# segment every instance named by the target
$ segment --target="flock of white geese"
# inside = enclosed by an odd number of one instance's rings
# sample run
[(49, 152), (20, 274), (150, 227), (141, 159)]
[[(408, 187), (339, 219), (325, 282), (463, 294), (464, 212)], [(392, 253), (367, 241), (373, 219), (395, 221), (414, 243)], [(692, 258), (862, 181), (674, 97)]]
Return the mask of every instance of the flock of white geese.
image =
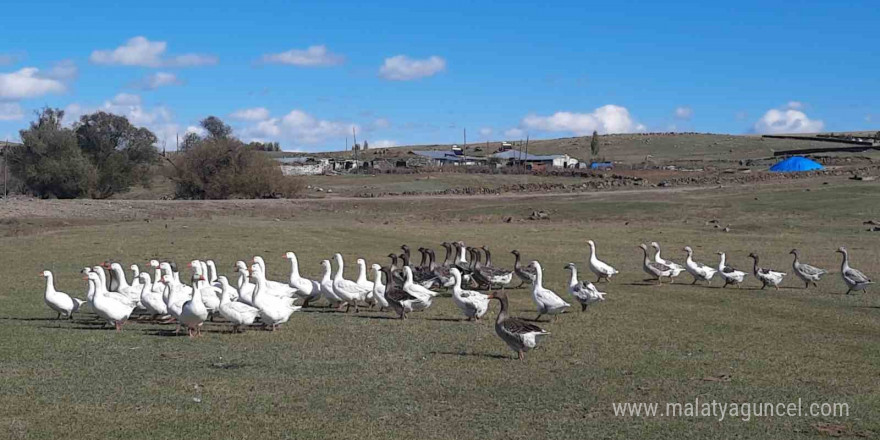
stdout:
[[(288, 251), (283, 257), (289, 261), (290, 271), (286, 281), (269, 280), (265, 259), (254, 255), (249, 266), (242, 260), (233, 266), (237, 276), (234, 286), (226, 276), (219, 275), (213, 260), (193, 260), (187, 265), (191, 270), (190, 284), (182, 283), (176, 263), (154, 260), (148, 262), (153, 274), (131, 264), (132, 280), (129, 284), (123, 265), (115, 262), (83, 268), (81, 272), (88, 285), (85, 301), (55, 289), (52, 272), (46, 271), (45, 303), (61, 318), (70, 318), (87, 303), (98, 318), (120, 330), (133, 314), (156, 321), (178, 324), (175, 333), (185, 326), (190, 337), (200, 336), (203, 323), (220, 317), (231, 325), (233, 333), (258, 321), (272, 331), (289, 320), (293, 312), (321, 301), (346, 312), (364, 306), (394, 312), (403, 320), (410, 313), (430, 308), (442, 288), (451, 290), (451, 299), (468, 320), (478, 320), (486, 314), (491, 299), (499, 300), (501, 307), (495, 323), (496, 334), (522, 359), (523, 353), (535, 347), (539, 337), (550, 333), (531, 322), (510, 316), (507, 296), (504, 289), (517, 279), (521, 282), (516, 288), (530, 283), (538, 321), (544, 315), (557, 316), (572, 306), (557, 293), (544, 287), (542, 266), (537, 260), (523, 266), (519, 251), (514, 250), (515, 263), (512, 269), (494, 266), (488, 247), (475, 248), (458, 241), (441, 243), (447, 253), (443, 262), (436, 262), (433, 249), (419, 248), (421, 260), (418, 265), (411, 263), (410, 247), (403, 245), (401, 254), (390, 253), (390, 265), (371, 264), (371, 281), (368, 276), (367, 263), (357, 258), (358, 275), (355, 280), (345, 279), (345, 264), (341, 253), (334, 254), (335, 272), (330, 259), (322, 261), (323, 277), (315, 280), (301, 276), (296, 254)], [(662, 257), (659, 244), (654, 241), (652, 258), (645, 243), (638, 246), (644, 251), (643, 270), (660, 285), (665, 277), (671, 282), (686, 270), (695, 282), (711, 283), (716, 274), (728, 285), (740, 286), (748, 274), (728, 265), (724, 252), (718, 252), (720, 262), (714, 267), (696, 262), (690, 246), (683, 249), (687, 256), (684, 266)], [(592, 282), (579, 280), (575, 263), (569, 263), (564, 267), (571, 272), (567, 293), (580, 304), (583, 311), (606, 296)], [(867, 289), (873, 282), (859, 270), (850, 267), (847, 250), (842, 247), (836, 251), (842, 254), (841, 275), (850, 292)], [(799, 251), (793, 250), (792, 272), (805, 283), (805, 289), (815, 285), (827, 271), (801, 262)], [(588, 266), (599, 281), (609, 282), (619, 271), (598, 258), (595, 243), (589, 239), (590, 255)], [(759, 266), (759, 257), (752, 252), (754, 277), (765, 286), (778, 287), (787, 274)]]

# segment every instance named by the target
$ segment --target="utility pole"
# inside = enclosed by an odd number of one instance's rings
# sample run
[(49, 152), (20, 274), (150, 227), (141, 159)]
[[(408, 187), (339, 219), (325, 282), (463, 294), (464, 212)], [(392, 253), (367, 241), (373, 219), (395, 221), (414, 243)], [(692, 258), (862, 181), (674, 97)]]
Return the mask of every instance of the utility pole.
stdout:
[[(528, 150), (529, 136), (527, 133), (527, 137), (525, 147), (525, 160), (528, 161)], [(526, 162), (523, 163), (524, 169), (526, 168)]]
[(8, 154), (9, 143), (7, 138), (5, 141), (4, 147), (2, 153), (3, 153), (4, 175), (4, 199), (8, 199), (8, 190), (7, 186), (8, 176), (8, 162), (7, 158)]
[(463, 135), (464, 149), (468, 148), (467, 147), (466, 129), (465, 127), (463, 130)]
[(353, 139), (354, 145), (353, 143), (354, 152), (355, 164), (355, 168), (353, 171), (357, 172), (358, 167), (359, 169), (358, 156), (358, 148), (356, 140), (356, 131), (354, 125), (352, 128), (353, 135)]

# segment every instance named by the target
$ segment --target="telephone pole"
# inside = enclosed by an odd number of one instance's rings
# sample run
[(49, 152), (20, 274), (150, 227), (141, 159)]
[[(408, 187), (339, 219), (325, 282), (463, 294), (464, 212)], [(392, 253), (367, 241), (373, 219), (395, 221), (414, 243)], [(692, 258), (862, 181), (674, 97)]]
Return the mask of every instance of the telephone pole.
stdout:
[(358, 156), (358, 146), (356, 140), (356, 131), (354, 126), (352, 127), (353, 137), (353, 143), (355, 163), (355, 167), (354, 172), (358, 172), (357, 171), (359, 167)]

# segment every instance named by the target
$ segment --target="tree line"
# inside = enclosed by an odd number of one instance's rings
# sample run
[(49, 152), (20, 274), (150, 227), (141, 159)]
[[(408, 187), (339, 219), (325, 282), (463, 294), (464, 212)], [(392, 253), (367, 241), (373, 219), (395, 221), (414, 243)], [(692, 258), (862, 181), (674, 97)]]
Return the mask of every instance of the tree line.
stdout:
[(132, 125), (126, 117), (101, 111), (81, 116), (79, 120), (69, 126), (63, 125), (64, 110), (47, 108), (39, 112), (27, 128), (20, 131), (21, 144), (6, 147), (4, 154), (12, 177), (18, 182), (21, 192), (44, 198), (106, 198), (128, 191), (136, 185), (149, 186), (152, 179), (161, 169), (174, 184), (176, 198), (193, 199), (292, 197), (302, 190), (303, 184), (298, 179), (283, 175), (276, 161), (261, 152), (281, 150), (277, 142), (246, 144), (233, 135), (233, 129), (217, 117), (209, 116), (200, 123), (206, 134), (187, 133), (178, 151), (163, 156), (156, 146), (157, 138), (150, 130)]

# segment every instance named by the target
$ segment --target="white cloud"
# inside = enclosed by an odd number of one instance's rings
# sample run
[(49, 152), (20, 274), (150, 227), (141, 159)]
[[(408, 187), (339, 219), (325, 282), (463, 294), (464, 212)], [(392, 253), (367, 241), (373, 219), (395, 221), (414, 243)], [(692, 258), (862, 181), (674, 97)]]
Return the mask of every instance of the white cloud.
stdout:
[(804, 106), (802, 102), (798, 101), (790, 101), (786, 104), (786, 108), (795, 110), (799, 110), (803, 108)]
[(69, 80), (75, 78), (78, 74), (78, 67), (74, 61), (69, 59), (66, 59), (55, 63), (46, 75), (46, 77), (61, 80)]
[(820, 120), (813, 120), (808, 118), (806, 114), (800, 111), (791, 109), (770, 109), (754, 125), (754, 132), (764, 134), (803, 133), (811, 133), (823, 131), (824, 126), (824, 122)]
[(490, 127), (484, 127), (479, 129), (479, 134), (484, 138), (489, 138), (493, 133), (493, 129)]
[(398, 55), (384, 60), (384, 64), (380, 68), (379, 73), (381, 77), (390, 80), (404, 81), (427, 77), (434, 75), (446, 69), (446, 61), (442, 58), (438, 56), (432, 56), (426, 59), (412, 59), (404, 55)]
[(105, 103), (105, 107), (114, 106), (133, 106), (141, 104), (141, 99), (139, 95), (124, 93), (119, 93), (110, 100)]
[(20, 104), (14, 102), (8, 103), (4, 103), (0, 102), (0, 121), (8, 121), (19, 120), (24, 117), (24, 113)]
[(506, 130), (504, 133), (505, 137), (509, 139), (515, 139), (522, 138), (525, 134), (524, 130), (517, 128), (513, 128)]
[(332, 66), (341, 64), (345, 61), (343, 56), (329, 52), (326, 46), (322, 45), (313, 45), (304, 50), (298, 49), (294, 49), (284, 52), (272, 54), (265, 54), (262, 58), (264, 62), (284, 64), (306, 67), (311, 67)]
[(319, 119), (301, 110), (293, 110), (281, 118), (272, 118), (258, 122), (254, 126), (247, 128), (243, 131), (244, 136), (256, 139), (277, 140), (292, 144), (317, 144), (333, 138), (342, 138), (350, 134), (353, 128), (360, 131), (360, 127), (354, 124)]
[(676, 118), (684, 120), (690, 120), (693, 116), (693, 110), (689, 107), (684, 106), (676, 108), (674, 113)]
[(203, 127), (190, 125), (191, 126), (188, 126), (184, 132), (186, 134), (190, 133), (194, 133), (202, 137), (208, 136), (208, 132)]
[(397, 146), (397, 142), (393, 140), (376, 140), (378, 141), (373, 141), (369, 143), (369, 145), (371, 149), (380, 148), (390, 148), (395, 147)]
[(39, 69), (32, 67), (26, 67), (14, 72), (4, 74), (0, 74), (0, 99), (15, 100), (36, 97), (51, 93), (63, 93), (66, 89), (65, 84), (56, 79), (46, 77), (39, 75)]
[(259, 121), (269, 119), (270, 111), (264, 107), (257, 107), (255, 108), (251, 108), (241, 109), (234, 112), (229, 116), (234, 119), (253, 121)]
[(374, 120), (372, 124), (372, 128), (377, 129), (385, 129), (390, 128), (392, 124), (391, 123), (387, 118), (378, 118)]
[(176, 74), (168, 72), (156, 72), (148, 75), (143, 79), (139, 85), (142, 88), (149, 90), (154, 90), (161, 87), (178, 85), (182, 84)]
[(151, 41), (142, 36), (137, 36), (128, 40), (124, 45), (111, 50), (94, 50), (90, 57), (90, 61), (96, 64), (150, 67), (170, 66), (175, 67), (183, 67), (216, 64), (218, 60), (215, 55), (187, 54), (164, 58), (162, 58), (167, 48), (167, 43), (163, 41)]
[(629, 112), (625, 107), (613, 105), (606, 105), (596, 109), (591, 113), (557, 112), (549, 116), (529, 115), (522, 119), (521, 125), (526, 128), (551, 132), (570, 132), (580, 136), (592, 134), (593, 131), (597, 131), (601, 134), (612, 133), (625, 133), (644, 130), (644, 126), (634, 122)]

